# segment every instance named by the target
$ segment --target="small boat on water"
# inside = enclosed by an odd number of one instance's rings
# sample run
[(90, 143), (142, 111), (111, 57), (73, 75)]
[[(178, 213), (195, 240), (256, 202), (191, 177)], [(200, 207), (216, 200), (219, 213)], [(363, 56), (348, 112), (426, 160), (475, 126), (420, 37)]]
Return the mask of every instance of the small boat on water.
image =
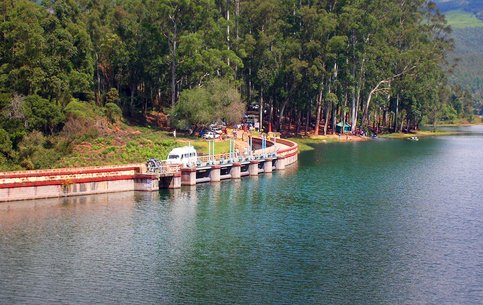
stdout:
[(418, 137), (414, 136), (407, 138), (409, 141), (419, 141)]

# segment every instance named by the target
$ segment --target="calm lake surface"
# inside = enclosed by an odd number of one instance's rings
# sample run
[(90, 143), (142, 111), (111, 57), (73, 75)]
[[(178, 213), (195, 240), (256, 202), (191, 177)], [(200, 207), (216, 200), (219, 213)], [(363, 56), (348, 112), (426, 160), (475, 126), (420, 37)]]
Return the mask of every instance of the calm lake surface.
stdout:
[(470, 134), (422, 139), (418, 142), (399, 140), (376, 140), (368, 142), (319, 145), (314, 150), (302, 153), (298, 165), (284, 171), (258, 177), (149, 194), (132, 192), (63, 199), (30, 201), (0, 204), (0, 304), (364, 304), (483, 304), (483, 125), (464, 129)]

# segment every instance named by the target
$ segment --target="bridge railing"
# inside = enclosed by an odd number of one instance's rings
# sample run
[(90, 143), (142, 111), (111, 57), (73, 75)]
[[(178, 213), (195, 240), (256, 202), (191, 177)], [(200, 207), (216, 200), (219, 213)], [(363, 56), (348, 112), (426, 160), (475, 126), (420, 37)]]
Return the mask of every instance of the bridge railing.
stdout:
[(152, 172), (155, 173), (163, 175), (167, 175), (174, 174), (178, 173), (180, 170), (182, 165), (180, 164), (169, 164), (165, 162), (167, 161), (161, 161), (158, 167), (154, 168)]
[[(267, 140), (267, 147), (264, 149), (257, 149), (251, 152), (247, 151), (240, 152), (219, 154), (198, 156), (196, 163), (191, 163), (187, 164), (187, 167), (192, 168), (216, 165), (222, 165), (255, 160), (263, 160), (269, 158), (276, 158), (279, 153), (279, 148), (274, 141)], [(159, 169), (158, 167), (154, 172), (162, 174), (174, 174), (181, 170), (182, 164), (167, 164), (166, 161), (160, 161)], [(261, 138), (253, 138), (254, 142), (259, 146), (261, 142)], [(289, 148), (290, 153), (294, 148)], [(296, 146), (294, 151), (298, 150)], [(280, 141), (278, 138), (276, 141)]]
[(288, 140), (282, 139), (278, 139), (277, 142), (286, 146), (288, 146), (288, 147), (278, 151), (277, 154), (278, 157), (283, 158), (290, 157), (298, 153), (298, 144), (294, 142)]

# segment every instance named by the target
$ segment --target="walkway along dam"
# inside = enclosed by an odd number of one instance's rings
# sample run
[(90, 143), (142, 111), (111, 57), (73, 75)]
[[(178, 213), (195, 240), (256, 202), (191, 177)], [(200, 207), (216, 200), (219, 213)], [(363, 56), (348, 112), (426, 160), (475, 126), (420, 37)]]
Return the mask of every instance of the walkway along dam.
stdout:
[(118, 166), (93, 167), (61, 169), (4, 172), (0, 172), (0, 202), (45, 198), (61, 197), (94, 194), (127, 191), (156, 191), (162, 188), (177, 189), (184, 185), (195, 185), (199, 183), (216, 182), (227, 179), (239, 179), (245, 176), (256, 176), (262, 173), (269, 173), (275, 170), (284, 170), (286, 166), (296, 163), (298, 158), (298, 145), (291, 141), (284, 139), (262, 140), (261, 138), (252, 138), (253, 150), (247, 155), (229, 159), (224, 155), (215, 155), (209, 159), (205, 156), (199, 158), (197, 165), (192, 167), (171, 166), (162, 168), (154, 172), (148, 172), (146, 164), (133, 164)]

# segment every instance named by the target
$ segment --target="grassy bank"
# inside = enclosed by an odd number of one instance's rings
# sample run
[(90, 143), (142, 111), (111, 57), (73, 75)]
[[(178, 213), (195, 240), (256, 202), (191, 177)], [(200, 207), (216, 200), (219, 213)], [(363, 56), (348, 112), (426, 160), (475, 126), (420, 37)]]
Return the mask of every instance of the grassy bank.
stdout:
[[(113, 165), (131, 163), (141, 163), (151, 158), (166, 159), (168, 154), (173, 148), (182, 146), (191, 145), (195, 147), (199, 154), (208, 154), (208, 141), (197, 137), (189, 137), (183, 136), (174, 138), (170, 132), (154, 130), (147, 128), (131, 128), (129, 133), (121, 137), (114, 134), (101, 137), (81, 143), (75, 146), (72, 154), (62, 157), (54, 167), (100, 166), (101, 165)], [(229, 148), (229, 141), (217, 141), (215, 144), (215, 154), (228, 152)]]
[(328, 135), (324, 136), (322, 135), (317, 136), (297, 137), (293, 137), (289, 139), (295, 142), (299, 145), (299, 151), (303, 151), (314, 150), (313, 145), (324, 143), (328, 143), (351, 142), (359, 142), (368, 140), (368, 137), (361, 137), (344, 135), (340, 136), (333, 134), (335, 135)]
[[(115, 165), (146, 162), (150, 158), (166, 159), (169, 152), (174, 148), (189, 145), (193, 145), (200, 155), (208, 154), (208, 141), (198, 137), (182, 136), (174, 138), (171, 132), (163, 131), (140, 127), (133, 127), (125, 125), (118, 125), (101, 133), (89, 136), (85, 135), (72, 140), (60, 134), (56, 136), (46, 137), (38, 135), (28, 147), (21, 148), (19, 154), (28, 149), (29, 157), (20, 164), (13, 163), (6, 160), (0, 160), (0, 171), (6, 171), (32, 169), (65, 168), (94, 166)], [(215, 154), (229, 152), (229, 141), (215, 141)]]
[[(340, 137), (337, 135), (329, 135), (325, 136), (318, 136), (296, 137), (289, 138), (298, 144), (301, 152), (310, 150), (314, 150), (313, 145), (324, 143), (354, 142), (358, 142), (370, 140), (370, 137), (346, 136), (344, 135)], [(383, 134), (378, 136), (381, 138), (404, 139), (414, 136), (422, 137), (433, 136), (442, 136), (458, 134), (462, 132), (452, 131), (447, 131), (437, 130), (435, 131), (419, 131), (412, 133), (399, 133)], [(452, 125), (455, 126), (465, 126), (460, 124), (458, 125)], [(450, 125), (444, 125), (447, 126), (452, 126)]]
[(443, 136), (450, 135), (459, 134), (462, 132), (451, 131), (447, 131), (437, 130), (435, 131), (417, 131), (413, 133), (395, 133), (380, 135), (381, 138), (403, 139), (408, 138), (414, 136), (420, 137), (435, 136)]

